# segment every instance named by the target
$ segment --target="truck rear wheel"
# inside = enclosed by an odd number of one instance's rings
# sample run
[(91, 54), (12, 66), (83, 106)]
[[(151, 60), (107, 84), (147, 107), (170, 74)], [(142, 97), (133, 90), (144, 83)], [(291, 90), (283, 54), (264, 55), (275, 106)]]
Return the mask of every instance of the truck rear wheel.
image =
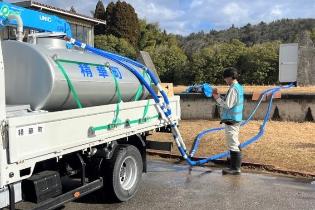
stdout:
[(119, 145), (110, 160), (106, 160), (102, 168), (104, 176), (104, 192), (105, 196), (110, 196), (113, 200), (122, 202), (130, 199), (134, 196), (138, 189), (141, 180), (143, 168), (143, 164), (141, 155), (138, 149), (131, 145)]

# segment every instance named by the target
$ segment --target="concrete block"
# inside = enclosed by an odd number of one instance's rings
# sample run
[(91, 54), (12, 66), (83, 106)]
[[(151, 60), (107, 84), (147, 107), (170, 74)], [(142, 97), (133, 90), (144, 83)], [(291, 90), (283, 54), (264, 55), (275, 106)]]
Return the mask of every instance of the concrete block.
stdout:
[[(315, 99), (315, 94), (282, 94), (282, 99), (278, 100), (274, 100), (270, 118), (274, 120), (303, 122), (306, 121), (314, 121)], [(219, 113), (220, 111), (217, 106), (215, 101), (213, 99), (205, 98), (202, 94), (194, 93), (185, 94), (180, 94), (181, 100), (181, 107), (182, 119), (186, 120), (201, 119), (211, 120), (212, 119), (219, 119), (220, 115)], [(247, 119), (257, 105), (257, 101), (252, 101), (252, 94), (245, 94), (244, 114), (243, 112), (244, 119)], [(257, 111), (253, 118), (255, 120), (263, 120), (265, 116), (267, 109), (269, 101), (263, 101)]]

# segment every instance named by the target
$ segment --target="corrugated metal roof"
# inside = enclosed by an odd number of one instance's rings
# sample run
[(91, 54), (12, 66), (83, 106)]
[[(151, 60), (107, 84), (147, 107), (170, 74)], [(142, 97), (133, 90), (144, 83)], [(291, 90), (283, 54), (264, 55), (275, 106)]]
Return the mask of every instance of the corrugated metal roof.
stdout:
[(19, 5), (25, 7), (34, 7), (45, 10), (62, 14), (68, 16), (84, 20), (92, 22), (98, 24), (105, 24), (107, 23), (103, 20), (98, 19), (84, 15), (76, 13), (73, 13), (67, 10), (66, 10), (49, 5), (38, 2), (32, 0), (29, 0), (25, 1), (16, 2), (13, 4)]

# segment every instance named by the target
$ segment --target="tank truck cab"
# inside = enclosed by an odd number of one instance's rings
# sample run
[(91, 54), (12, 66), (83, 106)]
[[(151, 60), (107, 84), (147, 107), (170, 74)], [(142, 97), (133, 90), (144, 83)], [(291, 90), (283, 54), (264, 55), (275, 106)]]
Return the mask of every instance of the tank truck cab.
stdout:
[[(96, 190), (102, 198), (118, 201), (126, 201), (132, 198), (138, 190), (142, 175), (146, 170), (146, 139), (148, 132), (164, 127), (170, 124), (160, 113), (161, 109), (152, 99), (148, 99), (148, 93), (133, 74), (123, 65), (88, 52), (70, 47), (63, 38), (66, 35), (71, 38), (71, 29), (65, 21), (57, 17), (0, 2), (1, 10), (2, 25), (9, 24), (17, 27), (17, 40), (0, 41), (0, 132), (1, 136), (0, 147), (0, 208), (15, 209), (16, 202), (20, 209), (22, 201), (28, 202), (27, 208), (48, 210), (60, 207), (65, 203), (77, 199)], [(180, 117), (179, 97), (175, 96), (169, 99), (173, 112), (173, 122), (177, 123)], [(22, 42), (23, 26), (42, 32), (29, 35), (27, 42)], [(134, 67), (139, 73), (144, 74), (143, 69)]]

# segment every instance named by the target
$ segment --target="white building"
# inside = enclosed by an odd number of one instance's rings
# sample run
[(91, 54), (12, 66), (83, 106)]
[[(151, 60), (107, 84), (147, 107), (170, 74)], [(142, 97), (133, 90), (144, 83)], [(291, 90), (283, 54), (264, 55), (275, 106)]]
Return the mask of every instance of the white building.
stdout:
[[(52, 14), (64, 19), (70, 24), (72, 32), (73, 37), (79, 40), (89, 44), (93, 46), (94, 44), (94, 26), (98, 24), (105, 24), (107, 23), (103, 20), (96, 19), (88, 16), (76, 13), (70, 12), (70, 11), (44, 4), (32, 0), (23, 1), (17, 2), (15, 4), (22, 7), (28, 8), (34, 10), (39, 10), (45, 13)], [(9, 28), (4, 31), (2, 35), (3, 39), (9, 39), (13, 36), (12, 29)]]

